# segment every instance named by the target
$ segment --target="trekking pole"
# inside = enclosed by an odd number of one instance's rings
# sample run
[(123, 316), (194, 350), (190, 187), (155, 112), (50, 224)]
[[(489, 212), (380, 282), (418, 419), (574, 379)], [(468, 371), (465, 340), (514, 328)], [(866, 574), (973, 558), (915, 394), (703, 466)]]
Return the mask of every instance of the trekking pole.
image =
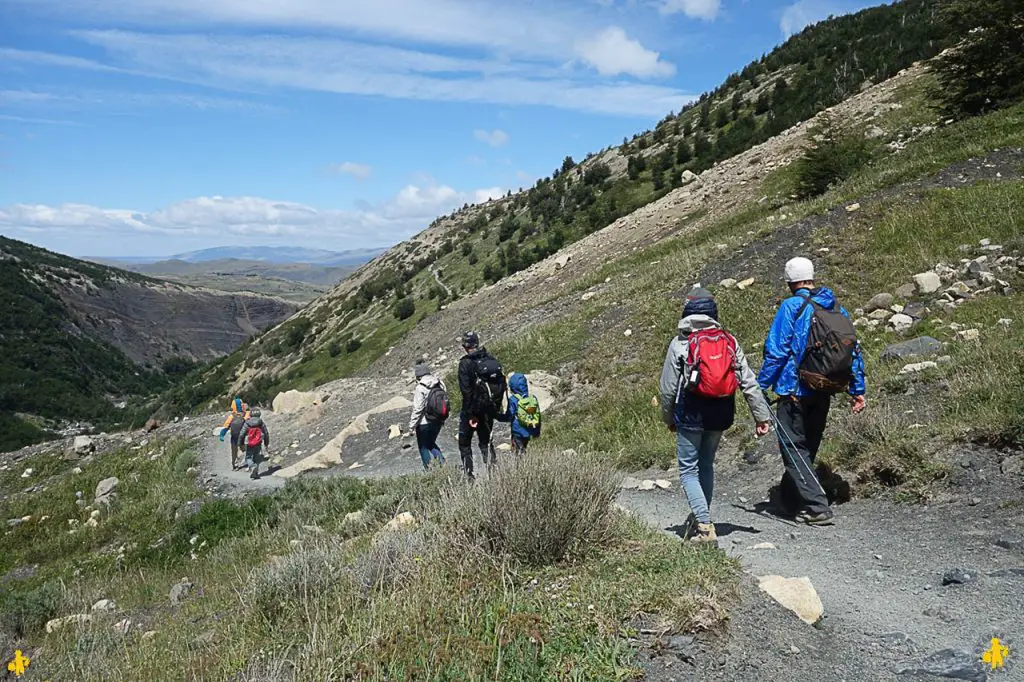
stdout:
[(779, 441), (782, 451), (789, 456), (790, 461), (800, 477), (801, 482), (806, 484), (807, 480), (801, 468), (801, 464), (809, 475), (811, 479), (822, 494), (828, 496), (812, 467), (806, 464), (799, 455), (799, 451), (792, 436), (784, 426), (773, 411), (769, 408), (769, 412), (776, 430), (780, 435)]

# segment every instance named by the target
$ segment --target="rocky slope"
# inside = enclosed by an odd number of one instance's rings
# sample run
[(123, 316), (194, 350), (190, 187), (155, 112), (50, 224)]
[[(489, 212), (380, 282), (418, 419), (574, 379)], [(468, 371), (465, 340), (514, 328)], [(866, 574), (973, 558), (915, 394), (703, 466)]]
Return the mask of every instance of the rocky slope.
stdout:
[(194, 363), (209, 361), (230, 353), (251, 336), (293, 314), (298, 306), (281, 300), (247, 294), (227, 294), (158, 281), (132, 273), (69, 258), (13, 240), (0, 238), (0, 279), (3, 283), (3, 330), (0, 337), (0, 447), (15, 446), (44, 437), (40, 427), (55, 427), (78, 420), (101, 423), (113, 418), (130, 420), (132, 398), (151, 395)]

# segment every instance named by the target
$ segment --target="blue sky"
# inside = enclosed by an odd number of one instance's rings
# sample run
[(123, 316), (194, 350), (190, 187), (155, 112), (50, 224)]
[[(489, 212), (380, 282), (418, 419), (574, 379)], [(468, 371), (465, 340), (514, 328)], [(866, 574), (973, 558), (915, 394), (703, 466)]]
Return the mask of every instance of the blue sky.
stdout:
[(76, 256), (159, 256), (222, 244), (297, 245), (338, 250), (393, 244), (422, 230), (433, 218), (456, 207), (531, 185), (571, 155), (578, 159), (644, 129), (811, 22), (878, 3), (859, 0), (49, 0), (0, 0), (0, 233)]

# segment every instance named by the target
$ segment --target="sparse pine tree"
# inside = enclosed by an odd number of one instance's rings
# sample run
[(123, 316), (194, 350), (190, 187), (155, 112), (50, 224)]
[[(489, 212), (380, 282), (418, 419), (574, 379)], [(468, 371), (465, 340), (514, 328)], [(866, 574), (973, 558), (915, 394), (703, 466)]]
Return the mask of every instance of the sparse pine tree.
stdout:
[(693, 156), (691, 145), (686, 139), (681, 139), (678, 143), (676, 153), (676, 163), (679, 165), (683, 165), (689, 162)]

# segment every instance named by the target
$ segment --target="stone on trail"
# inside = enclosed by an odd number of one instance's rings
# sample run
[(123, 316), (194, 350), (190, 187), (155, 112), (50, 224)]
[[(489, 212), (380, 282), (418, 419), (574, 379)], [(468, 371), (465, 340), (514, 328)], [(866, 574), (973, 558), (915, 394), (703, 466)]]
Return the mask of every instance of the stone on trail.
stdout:
[(744, 290), (752, 286), (755, 282), (755, 278), (748, 278), (736, 284), (736, 288), (740, 290)]
[(636, 490), (640, 489), (641, 481), (635, 478), (631, 477), (625, 477), (620, 485), (622, 489), (632, 490)]
[(808, 577), (788, 578), (777, 575), (759, 576), (759, 587), (781, 605), (795, 613), (801, 620), (812, 625), (820, 619), (823, 614), (823, 606), (817, 593)]
[(879, 293), (870, 299), (865, 309), (869, 312), (880, 309), (888, 309), (894, 304), (894, 295), (887, 293)]
[(942, 351), (942, 343), (931, 337), (923, 336), (911, 340), (887, 346), (882, 353), (880, 358), (884, 361), (903, 360), (911, 358), (933, 356)]
[(273, 400), (272, 405), (272, 409), (274, 413), (283, 415), (296, 413), (305, 411), (323, 403), (326, 398), (321, 392), (304, 392), (296, 390), (289, 390), (278, 394)]
[(664, 490), (668, 490), (671, 489), (671, 482), (667, 480), (663, 479), (658, 479), (654, 481), (654, 482), (657, 487)]
[(507, 443), (503, 443), (496, 446), (495, 449), (498, 451), (507, 452), (512, 450), (511, 444)]
[(944, 649), (933, 654), (927, 658), (912, 666), (899, 669), (896, 674), (905, 675), (930, 675), (974, 682), (984, 682), (989, 678), (982, 666), (981, 657), (968, 652), (949, 649)]
[(776, 550), (777, 546), (772, 543), (768, 542), (761, 542), (747, 548), (750, 550)]
[(571, 259), (569, 254), (558, 256), (554, 261), (556, 269), (561, 269), (567, 266)]
[(919, 293), (924, 294), (931, 294), (937, 292), (941, 287), (942, 281), (939, 275), (933, 271), (929, 271), (914, 275), (913, 279)]
[(720, 282), (719, 286), (726, 289), (730, 289), (735, 287), (738, 283), (737, 279), (731, 278), (726, 278)]
[(971, 582), (974, 577), (974, 574), (966, 569), (960, 568), (956, 568), (945, 571), (942, 580), (942, 585), (946, 586), (951, 585), (961, 585)]
[(394, 424), (389, 426), (388, 435), (388, 439), (390, 440), (401, 437), (402, 434), (400, 426)]
[(656, 484), (654, 480), (647, 479), (640, 482), (638, 489), (642, 491), (650, 491), (655, 490)]

